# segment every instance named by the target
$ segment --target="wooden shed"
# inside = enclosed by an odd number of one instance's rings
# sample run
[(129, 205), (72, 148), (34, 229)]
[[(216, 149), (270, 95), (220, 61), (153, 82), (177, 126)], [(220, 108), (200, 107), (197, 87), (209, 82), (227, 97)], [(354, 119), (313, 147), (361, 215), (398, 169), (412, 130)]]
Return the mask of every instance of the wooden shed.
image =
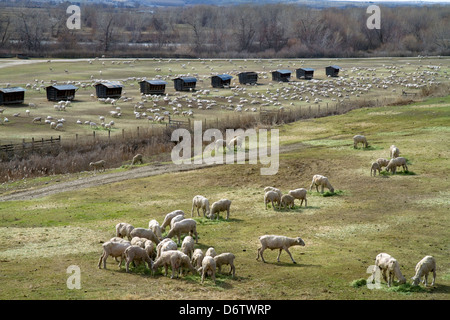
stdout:
[(303, 78), (309, 80), (313, 78), (314, 73), (314, 69), (310, 68), (300, 68), (296, 70), (296, 75), (297, 79), (301, 79)]
[(211, 81), (211, 83), (212, 87), (217, 88), (222, 88), (225, 86), (230, 86), (231, 82), (232, 76), (227, 74), (220, 74), (222, 75), (218, 75), (212, 76)]
[(291, 74), (291, 71), (289, 70), (277, 70), (272, 72), (272, 80), (274, 81), (289, 82)]
[(334, 65), (326, 67), (326, 75), (329, 76), (334, 77), (338, 77), (339, 71), (341, 69), (340, 67), (336, 65)]
[(256, 84), (258, 79), (258, 74), (255, 72), (243, 72), (238, 74), (240, 84)]
[(186, 91), (195, 90), (197, 79), (194, 77), (181, 77), (173, 79), (174, 83), (175, 90), (180, 91)]
[(47, 87), (46, 86), (47, 99), (50, 101), (59, 101), (63, 100), (68, 101), (74, 100), (75, 96), (75, 93), (78, 89), (79, 88), (73, 85), (52, 85)]
[(113, 82), (103, 82), (101, 83), (97, 83), (95, 86), (97, 98), (120, 98), (122, 94), (123, 85), (119, 83)]
[(9, 88), (0, 88), (0, 105), (7, 104), (22, 104), (24, 101), (25, 89), (24, 89), (20, 87), (11, 87)]
[(165, 93), (165, 89), (167, 84), (167, 82), (160, 80), (146, 80), (139, 82), (140, 86), (140, 92), (143, 94), (151, 94), (160, 95)]

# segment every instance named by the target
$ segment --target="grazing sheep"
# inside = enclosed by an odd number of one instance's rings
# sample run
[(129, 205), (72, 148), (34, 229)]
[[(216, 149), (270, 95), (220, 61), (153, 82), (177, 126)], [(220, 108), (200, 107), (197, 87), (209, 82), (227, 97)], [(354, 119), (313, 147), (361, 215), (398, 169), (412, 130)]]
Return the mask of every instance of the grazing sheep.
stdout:
[(153, 232), (161, 241), (162, 237), (162, 232), (161, 228), (159, 224), (156, 220), (155, 221), (154, 219), (149, 222), (148, 228), (153, 231)]
[(105, 171), (105, 167), (106, 161), (104, 160), (100, 160), (96, 162), (90, 162), (89, 166), (94, 168), (94, 172), (95, 174), (96, 170), (98, 170), (102, 169), (103, 173)]
[[(393, 281), (394, 275), (398, 278), (400, 283), (402, 284), (406, 282), (406, 278), (401, 273), (399, 264), (395, 258), (386, 253), (381, 253), (376, 256), (374, 268), (372, 274), (373, 279), (375, 279), (375, 274), (378, 268), (381, 270), (384, 281), (388, 282), (388, 287), (390, 287)], [(386, 276), (388, 272), (388, 277)]]
[(195, 274), (197, 273), (197, 269), (194, 268), (193, 264), (192, 264), (189, 256), (183, 253), (181, 254), (181, 258), (179, 270), (179, 275), (182, 276), (183, 274), (183, 269), (187, 269), (193, 273), (191, 274)]
[(292, 210), (294, 207), (294, 201), (295, 199), (292, 195), (286, 194), (281, 197), (281, 202), (280, 206), (283, 208), (289, 208), (289, 206)]
[(274, 187), (268, 186), (269, 187), (265, 187), (264, 190), (265, 193), (269, 191), (274, 191), (278, 193), (281, 200), (282, 194), (282, 193), (280, 189)]
[(378, 174), (382, 173), (381, 172), (381, 167), (379, 163), (377, 162), (373, 162), (371, 166), (371, 170), (370, 175), (372, 176), (373, 173), (373, 176), (376, 176), (376, 173), (378, 169)]
[(131, 243), (127, 241), (121, 242), (120, 242), (109, 241), (102, 244), (103, 252), (98, 263), (98, 267), (100, 270), (102, 261), (103, 261), (103, 268), (106, 269), (106, 261), (109, 256), (115, 257), (113, 258), (121, 257), (121, 260), (119, 264), (119, 268), (120, 268), (124, 255), (125, 250), (130, 246), (131, 246)]
[(235, 268), (234, 263), (235, 255), (231, 253), (221, 253), (223, 254), (216, 255), (214, 258), (218, 272), (221, 273), (221, 266), (224, 265), (230, 265), (230, 270), (229, 274), (232, 274), (233, 277), (235, 277)]
[(321, 190), (320, 194), (324, 192), (324, 187), (327, 187), (333, 194), (334, 190), (334, 189), (330, 183), (327, 177), (326, 177), (322, 175), (314, 175), (312, 179), (312, 182), (310, 186), (310, 192), (315, 184), (316, 190), (318, 192), (319, 192), (318, 187), (319, 186), (321, 186)]
[(275, 206), (274, 201), (277, 205), (279, 209), (281, 205), (281, 199), (280, 194), (275, 191), (267, 191), (264, 196), (265, 209), (266, 208), (267, 210), (267, 205), (270, 201), (274, 210), (275, 208)]
[(368, 147), (368, 143), (366, 137), (362, 135), (355, 135), (353, 138), (354, 144), (354, 148), (357, 148), (357, 145), (360, 143), (362, 143), (364, 148), (366, 148)]
[(151, 229), (139, 228), (134, 228), (130, 233), (130, 234), (132, 238), (135, 237), (145, 238), (154, 242), (155, 242), (157, 245), (160, 241), (156, 235), (155, 235)]
[(142, 164), (144, 163), (143, 160), (143, 156), (142, 154), (138, 154), (134, 156), (132, 160), (132, 165), (136, 165), (138, 163)]
[(205, 255), (206, 256), (208, 256), (215, 257), (217, 254), (214, 248), (213, 247), (209, 247), (206, 252)]
[(433, 280), (430, 286), (434, 286), (436, 277), (436, 261), (434, 257), (430, 256), (425, 256), (422, 260), (418, 262), (415, 268), (415, 274), (411, 279), (413, 280), (412, 285), (416, 285), (415, 286), (419, 285), (422, 275), (424, 278), (423, 282), (426, 287), (428, 284), (428, 274), (433, 271)]
[(32, 121), (32, 123), (40, 122), (41, 123), (42, 122), (42, 118), (40, 117), (35, 117)]
[(170, 250), (177, 250), (178, 248), (177, 244), (171, 239), (167, 238), (165, 238), (157, 245), (156, 252), (156, 258), (160, 258), (159, 257), (163, 251), (164, 252)]
[(403, 166), (403, 172), (409, 171), (406, 163), (406, 159), (403, 157), (398, 157), (390, 160), (389, 163), (386, 167), (386, 172), (387, 172), (391, 171), (393, 175), (394, 174), (396, 173), (397, 167)]
[(165, 277), (168, 273), (168, 268), (170, 264), (172, 271), (171, 278), (178, 277), (178, 271), (183, 264), (186, 265), (191, 266), (194, 274), (195, 271), (190, 263), (189, 258), (183, 253), (177, 250), (167, 250), (169, 251), (162, 252), (160, 256), (156, 259), (154, 263), (153, 262), (152, 273), (154, 274), (158, 268), (163, 267), (165, 268)]
[(195, 244), (194, 239), (190, 236), (186, 236), (183, 241), (181, 247), (181, 252), (182, 252), (191, 258), (194, 250), (194, 246)]
[(131, 224), (125, 223), (118, 223), (116, 226), (116, 237), (118, 237), (122, 238), (126, 236), (130, 241), (132, 238), (131, 233), (134, 228)]
[(178, 215), (173, 218), (172, 219), (170, 223), (170, 229), (173, 228), (173, 227), (175, 223), (180, 221), (184, 219), (184, 216), (182, 215)]
[(391, 145), (390, 148), (390, 157), (391, 159), (396, 158), (399, 156), (400, 152), (398, 148), (394, 145)]
[(187, 233), (192, 236), (195, 234), (196, 242), (197, 244), (198, 242), (198, 236), (196, 228), (196, 221), (192, 219), (185, 219), (175, 223), (173, 227), (169, 230), (169, 232), (166, 237), (167, 238), (171, 238), (175, 236), (179, 237), (178, 238), (178, 245), (182, 244), (181, 243), (181, 234), (185, 234)]
[(266, 261), (264, 260), (263, 253), (267, 248), (272, 250), (279, 249), (279, 253), (277, 259), (278, 263), (281, 260), (279, 260), (282, 250), (285, 250), (289, 255), (293, 263), (296, 264), (296, 263), (291, 254), (289, 248), (296, 245), (305, 246), (304, 241), (300, 237), (296, 238), (292, 238), (284, 236), (272, 235), (266, 235), (259, 237), (261, 246), (258, 250), (258, 254), (256, 260), (259, 260), (260, 255), (264, 264)]
[(162, 231), (164, 231), (167, 226), (171, 224), (170, 223), (173, 218), (174, 217), (178, 215), (183, 215), (184, 217), (185, 213), (181, 210), (176, 210), (167, 214), (164, 219), (163, 223), (161, 226)]
[(140, 261), (144, 261), (144, 267), (146, 261), (150, 270), (151, 268), (152, 270), (153, 262), (149, 256), (147, 251), (141, 247), (136, 245), (131, 245), (126, 249), (124, 253), (126, 261), (126, 272), (129, 272), (129, 266), (130, 262)]
[(287, 193), (292, 196), (296, 199), (301, 200), (300, 207), (303, 203), (304, 200), (305, 202), (305, 209), (307, 205), (307, 197), (306, 199), (307, 194), (307, 190), (304, 188), (299, 188), (297, 189), (291, 190)]
[(148, 254), (150, 257), (154, 256), (155, 245), (152, 241), (145, 238), (133, 237), (130, 243), (132, 244), (130, 245), (137, 245), (146, 250)]
[(191, 262), (194, 267), (195, 268), (197, 269), (201, 267), (201, 264), (204, 257), (205, 256), (202, 250), (200, 249), (195, 249), (192, 255)]
[(203, 216), (209, 215), (210, 213), (210, 209), (209, 200), (205, 197), (200, 195), (196, 195), (193, 199), (192, 202), (191, 218), (193, 215), (194, 207), (195, 209), (196, 207), (198, 216), (200, 216), (199, 212), (199, 208), (203, 210)]
[(205, 256), (203, 260), (202, 261), (202, 267), (200, 267), (197, 271), (202, 274), (201, 281), (201, 283), (203, 283), (206, 276), (207, 275), (211, 277), (215, 284), (216, 263), (214, 258), (210, 256)]
[(386, 167), (388, 164), (390, 160), (383, 158), (379, 158), (375, 161), (380, 165), (380, 168)]
[(213, 219), (216, 214), (217, 218), (217, 221), (219, 218), (219, 214), (221, 211), (225, 211), (227, 212), (226, 219), (227, 221), (229, 218), (231, 202), (231, 201), (227, 199), (222, 199), (213, 203), (210, 210), (210, 214), (207, 216), (212, 219)]

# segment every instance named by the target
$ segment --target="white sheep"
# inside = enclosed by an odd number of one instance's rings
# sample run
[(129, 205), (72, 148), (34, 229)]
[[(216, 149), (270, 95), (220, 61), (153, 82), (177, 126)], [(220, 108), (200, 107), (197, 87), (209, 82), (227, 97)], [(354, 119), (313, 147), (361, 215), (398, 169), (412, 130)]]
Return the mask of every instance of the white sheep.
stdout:
[(221, 273), (221, 266), (224, 265), (230, 265), (230, 270), (229, 274), (232, 274), (233, 277), (235, 277), (235, 264), (234, 266), (235, 255), (231, 253), (222, 253), (220, 254), (215, 256), (214, 258), (218, 272)]
[(376, 161), (380, 166), (382, 168), (387, 166), (390, 160), (383, 158), (378, 158)]
[(357, 145), (360, 143), (362, 143), (364, 148), (366, 148), (368, 147), (368, 143), (366, 137), (362, 135), (355, 135), (353, 138), (354, 144), (354, 148), (357, 148)]
[(173, 227), (175, 223), (185, 219), (183, 215), (178, 215), (174, 217), (173, 217), (170, 223), (170, 229), (173, 228)]
[(206, 256), (208, 256), (215, 257), (217, 254), (214, 248), (215, 247), (209, 247), (206, 252), (205, 255)]
[(202, 274), (201, 281), (201, 283), (203, 283), (206, 276), (207, 275), (211, 277), (215, 284), (216, 263), (214, 258), (210, 256), (205, 256), (202, 261), (202, 267), (198, 268), (197, 271)]
[(147, 251), (147, 252), (150, 257), (154, 256), (155, 245), (154, 242), (145, 238), (135, 237), (133, 237), (130, 243), (132, 244), (130, 245), (135, 245), (139, 246)]
[(280, 207), (285, 208), (289, 208), (289, 206), (292, 210), (294, 207), (294, 202), (295, 198), (292, 195), (286, 194), (281, 197), (281, 202)]
[(225, 211), (227, 212), (226, 216), (226, 220), (230, 219), (229, 218), (231, 202), (231, 200), (226, 199), (222, 199), (213, 203), (210, 210), (210, 214), (207, 216), (212, 219), (213, 219), (215, 215), (217, 220), (219, 219), (219, 214), (221, 211)]
[(161, 226), (162, 231), (164, 231), (167, 226), (169, 226), (172, 219), (174, 217), (178, 215), (183, 215), (184, 217), (185, 213), (181, 210), (176, 210), (166, 214), (166, 215), (163, 222)]
[(292, 196), (296, 199), (301, 200), (300, 207), (303, 203), (304, 200), (305, 204), (305, 209), (307, 206), (307, 197), (306, 199), (307, 194), (307, 190), (304, 188), (300, 188), (292, 190), (291, 190), (287, 193)]
[(316, 188), (316, 191), (319, 192), (318, 187), (319, 186), (321, 186), (321, 192), (319, 193), (323, 193), (324, 191), (324, 187), (327, 187), (333, 194), (334, 190), (334, 189), (330, 183), (327, 177), (326, 177), (322, 175), (314, 175), (312, 179), (312, 182), (310, 186), (310, 191), (311, 191), (313, 186), (317, 187)]
[(231, 150), (234, 150), (236, 146), (238, 150), (240, 147), (241, 149), (244, 139), (242, 137), (238, 136), (236, 137), (235, 137), (228, 142), (227, 148)]
[(397, 158), (399, 156), (400, 152), (398, 148), (394, 145), (391, 145), (390, 148), (390, 156), (391, 160), (393, 158)]
[(191, 236), (186, 236), (183, 241), (180, 249), (181, 251), (182, 252), (191, 258), (194, 250), (195, 241), (194, 240)]
[(132, 165), (135, 165), (139, 163), (141, 164), (145, 163), (143, 161), (143, 155), (141, 154), (137, 154), (133, 157), (132, 161)]
[(152, 241), (157, 244), (160, 242), (160, 241), (156, 235), (155, 235), (151, 229), (139, 228), (134, 228), (130, 233), (131, 238), (136, 237), (145, 238)]
[(131, 232), (134, 228), (131, 224), (125, 223), (118, 223), (116, 226), (116, 237), (118, 237), (122, 238), (126, 236), (130, 241), (132, 239)]
[(176, 236), (178, 237), (178, 243), (180, 246), (181, 242), (181, 234), (187, 234), (187, 233), (191, 236), (195, 235), (196, 241), (197, 244), (198, 242), (198, 234), (196, 228), (196, 221), (192, 219), (184, 219), (180, 221), (175, 223), (174, 225), (169, 231), (166, 237), (169, 238)]
[(371, 177), (373, 173), (373, 176), (377, 176), (376, 175), (377, 170), (379, 175), (381, 172), (381, 167), (379, 163), (377, 162), (373, 162), (371, 165), (371, 169), (370, 173)]
[(403, 157), (399, 157), (391, 159), (386, 167), (386, 172), (392, 171), (392, 174), (395, 174), (398, 166), (399, 167), (402, 166), (403, 168), (403, 172), (404, 172), (408, 171), (408, 167), (406, 163), (406, 159)]
[(209, 215), (210, 213), (210, 208), (209, 201), (206, 197), (199, 195), (195, 195), (192, 201), (191, 217), (193, 216), (194, 208), (196, 208), (198, 216), (200, 216), (199, 211), (199, 209), (202, 209), (203, 213), (203, 216)]
[(96, 170), (100, 170), (100, 168), (103, 172), (105, 171), (105, 167), (106, 161), (104, 160), (100, 160), (95, 162), (90, 162), (89, 166), (94, 168), (94, 172), (95, 174)]
[(202, 250), (198, 248), (199, 249), (195, 249), (192, 255), (191, 262), (194, 267), (195, 268), (197, 269), (201, 267), (201, 264), (203, 259), (205, 255)]
[(177, 250), (178, 248), (177, 244), (171, 239), (169, 238), (165, 238), (157, 245), (156, 252), (156, 258), (160, 258), (159, 257), (163, 251), (164, 252), (170, 250)]
[[(162, 252), (160, 256), (156, 259), (153, 264), (152, 271), (153, 275), (159, 267), (165, 267), (165, 276), (167, 276), (168, 270), (169, 265), (172, 270), (171, 278), (178, 277), (177, 272), (183, 264), (189, 263), (192, 268), (192, 264), (190, 264), (189, 258), (183, 253), (177, 250), (167, 250), (169, 251)], [(195, 269), (191, 268), (192, 272), (195, 273)]]
[(281, 200), (282, 193), (280, 189), (274, 187), (268, 186), (269, 187), (265, 187), (264, 190), (265, 193), (269, 191), (274, 191), (278, 193)]
[(152, 270), (153, 262), (149, 256), (147, 250), (139, 246), (135, 245), (131, 245), (125, 250), (124, 254), (126, 261), (126, 272), (129, 272), (129, 265), (131, 262), (140, 261), (144, 262), (144, 267), (146, 261), (150, 270), (151, 268)]
[(264, 250), (269, 249), (273, 250), (275, 249), (279, 249), (279, 253), (277, 259), (278, 263), (281, 260), (279, 260), (282, 250), (285, 250), (289, 255), (293, 263), (296, 264), (296, 263), (291, 254), (289, 248), (296, 245), (305, 246), (304, 241), (300, 237), (292, 238), (284, 236), (274, 235), (265, 235), (258, 238), (262, 246), (258, 250), (258, 254), (256, 260), (259, 260), (259, 256), (265, 264), (265, 261), (263, 255)]
[(422, 275), (424, 278), (423, 282), (426, 287), (428, 284), (428, 274), (433, 271), (433, 280), (430, 286), (434, 286), (436, 277), (436, 261), (434, 257), (430, 256), (425, 256), (422, 260), (418, 262), (415, 268), (415, 274), (411, 279), (413, 280), (411, 284), (416, 286), (419, 285)]
[(275, 208), (275, 202), (277, 205), (279, 209), (281, 205), (281, 199), (280, 194), (275, 191), (267, 191), (264, 196), (264, 201), (265, 207), (267, 210), (267, 205), (270, 201), (274, 210)]
[(109, 241), (102, 244), (103, 251), (99, 261), (98, 264), (98, 268), (101, 268), (101, 264), (103, 260), (103, 268), (106, 269), (106, 261), (109, 256), (116, 258), (120, 256), (121, 260), (119, 264), (119, 268), (120, 268), (124, 255), (125, 250), (130, 246), (131, 246), (131, 243), (127, 241), (121, 242)]
[(402, 275), (398, 261), (387, 253), (381, 253), (376, 256), (375, 263), (372, 274), (373, 279), (375, 279), (375, 275), (377, 268), (380, 269), (384, 280), (388, 283), (388, 287), (390, 287), (392, 283), (395, 275), (398, 278), (400, 283), (402, 284), (406, 282), (406, 278)]
[(156, 220), (152, 219), (154, 220), (149, 221), (149, 223), (148, 228), (153, 231), (153, 233), (159, 238), (157, 239), (162, 239), (162, 232), (161, 228), (159, 224)]

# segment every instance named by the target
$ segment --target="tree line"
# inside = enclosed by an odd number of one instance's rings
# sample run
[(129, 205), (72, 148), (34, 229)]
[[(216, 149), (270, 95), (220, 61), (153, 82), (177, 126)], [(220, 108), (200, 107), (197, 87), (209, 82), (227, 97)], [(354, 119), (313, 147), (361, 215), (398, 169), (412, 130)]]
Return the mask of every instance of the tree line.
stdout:
[(111, 56), (160, 57), (261, 58), (293, 58), (395, 56), (426, 55), (450, 55), (450, 5), (381, 7), (381, 29), (369, 29), (365, 23), (371, 14), (366, 13), (366, 8), (355, 7), (316, 9), (304, 6), (285, 4), (220, 6), (202, 5), (179, 7), (147, 8), (115, 8), (102, 5), (89, 4), (81, 5), (81, 29), (69, 29), (66, 24), (69, 15), (66, 11), (68, 3), (44, 7), (8, 7), (4, 5), (0, 9), (0, 55), (5, 56), (21, 53), (32, 56), (61, 57), (89, 57), (103, 55)]

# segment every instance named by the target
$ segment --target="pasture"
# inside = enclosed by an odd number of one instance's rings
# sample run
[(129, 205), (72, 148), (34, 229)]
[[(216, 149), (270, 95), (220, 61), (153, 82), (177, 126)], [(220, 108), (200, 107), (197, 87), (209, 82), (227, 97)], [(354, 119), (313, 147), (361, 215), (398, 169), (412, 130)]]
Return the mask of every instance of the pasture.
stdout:
[[(448, 300), (450, 291), (449, 235), (449, 142), (450, 98), (446, 96), (406, 105), (363, 108), (341, 115), (305, 120), (279, 126), (282, 152), (278, 174), (271, 176), (260, 176), (260, 165), (225, 165), (183, 172), (169, 173), (56, 194), (39, 199), (0, 202), (0, 273), (2, 280), (1, 299), (250, 299), (300, 300), (305, 299)], [(212, 202), (224, 198), (232, 200), (230, 220), (215, 220), (194, 216), (198, 226), (199, 241), (196, 247), (205, 250), (212, 246), (218, 253), (231, 252), (235, 254), (236, 278), (220, 273), (215, 284), (208, 278), (201, 284), (199, 275), (188, 275), (178, 279), (171, 279), (158, 272), (153, 276), (140, 266), (127, 273), (109, 258), (107, 271), (96, 267), (102, 250), (101, 244), (115, 235), (115, 224), (126, 221), (137, 227), (147, 227), (149, 220), (155, 219), (161, 224), (166, 213), (180, 208), (190, 217), (192, 197), (201, 193)], [(370, 277), (366, 272), (379, 252), (387, 252), (399, 261), (401, 270), (409, 284), (416, 264), (426, 255), (433, 255), (437, 261), (437, 278), (435, 286), (415, 290), (396, 284), (390, 290), (383, 280), (381, 289), (368, 289), (362, 280)], [(285, 193), (294, 188), (309, 188), (313, 174), (326, 174), (337, 193), (324, 196), (314, 191), (308, 192), (308, 208), (300, 207), (297, 201), (294, 210), (264, 209), (264, 186), (275, 186)], [(266, 250), (265, 255), (266, 263), (256, 260), (259, 235), (276, 234), (302, 238), (307, 245), (290, 249), (297, 263), (293, 265), (285, 251), (281, 255), (281, 262), (276, 262), (277, 251)], [(400, 148), (401, 156), (407, 158), (410, 174), (370, 176), (370, 163), (380, 157), (389, 158), (389, 147), (393, 143)], [(101, 114), (98, 102), (80, 102), (91, 93), (80, 89), (73, 110), (91, 110), (93, 117)], [(69, 290), (66, 285), (68, 275), (65, 270), (71, 265), (78, 265), (81, 271), (81, 290)], [(354, 149), (352, 138), (354, 134), (364, 134), (370, 143), (367, 149)], [(72, 63), (73, 77), (82, 80), (89, 76), (84, 64), (77, 71)], [(392, 90), (379, 88), (366, 94), (376, 97), (393, 95)], [(35, 99), (50, 110), (41, 93), (35, 92), (26, 99)], [(34, 73), (27, 75), (28, 79), (44, 77), (42, 69), (36, 64)], [(23, 75), (10, 75), (13, 84), (24, 84), (25, 70)], [(140, 65), (131, 73), (144, 76), (146, 71)], [(76, 174), (67, 177), (55, 176), (52, 180), (77, 179)], [(223, 63), (216, 71), (228, 71), (231, 67)], [(148, 62), (150, 71), (159, 62)], [(117, 69), (116, 78), (123, 77), (124, 73)], [(0, 69), (2, 80), (8, 68)], [(380, 68), (385, 61), (374, 59)], [(198, 67), (201, 61), (192, 61), (191, 65)], [(256, 66), (249, 60), (248, 68)], [(4, 126), (1, 135), (8, 134)], [(42, 127), (41, 135), (49, 129)]]

